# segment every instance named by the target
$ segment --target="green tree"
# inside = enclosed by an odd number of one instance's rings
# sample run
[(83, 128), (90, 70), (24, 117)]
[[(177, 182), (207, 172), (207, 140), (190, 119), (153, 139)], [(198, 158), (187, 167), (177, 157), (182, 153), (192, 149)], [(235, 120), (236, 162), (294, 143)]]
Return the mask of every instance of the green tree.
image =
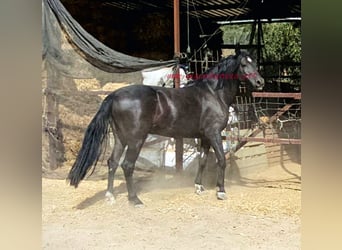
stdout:
[(250, 36), (251, 34), (252, 24), (242, 24), (238, 25), (231, 25), (221, 26), (221, 28), (220, 28), (223, 32), (223, 40), (225, 44), (233, 44), (237, 43), (244, 44), (248, 44), (249, 42)]
[[(300, 25), (291, 23), (268, 23), (263, 25), (263, 30), (265, 58), (263, 59), (266, 61), (286, 61), (301, 62), (301, 34)], [(252, 24), (243, 24), (239, 25), (229, 25), (221, 26), (221, 30), (223, 31), (223, 39), (224, 43), (229, 44), (239, 43), (242, 44), (248, 44), (250, 39), (252, 28)], [(254, 38), (253, 43), (256, 44), (257, 34)]]
[[(297, 76), (297, 84), (300, 77), (300, 66), (297, 64), (301, 62), (301, 34), (300, 23), (266, 23), (262, 24), (263, 32), (263, 38), (264, 48), (262, 53), (263, 57), (261, 61), (272, 63), (264, 68), (265, 75), (271, 76), (288, 75)], [(223, 41), (227, 44), (233, 44), (237, 43), (244, 44), (249, 44), (252, 30), (253, 24), (243, 24), (241, 25), (230, 25), (222, 26), (221, 29), (223, 32)], [(257, 44), (257, 30), (253, 40), (253, 44)], [(256, 51), (251, 49), (250, 53), (256, 57)], [(290, 78), (284, 80), (294, 82)], [(279, 64), (279, 62), (285, 62), (288, 64)]]
[(286, 61), (301, 62), (301, 37), (300, 26), (290, 23), (271, 23), (263, 25), (264, 40), (265, 50), (265, 61)]
[(264, 62), (285, 62), (288, 64), (276, 64), (265, 67), (264, 71), (268, 75), (276, 75), (291, 76), (294, 78), (283, 78), (283, 80), (295, 84), (300, 84), (301, 69), (298, 65), (301, 61), (301, 34), (300, 25), (292, 23), (271, 23), (263, 25), (264, 39)]

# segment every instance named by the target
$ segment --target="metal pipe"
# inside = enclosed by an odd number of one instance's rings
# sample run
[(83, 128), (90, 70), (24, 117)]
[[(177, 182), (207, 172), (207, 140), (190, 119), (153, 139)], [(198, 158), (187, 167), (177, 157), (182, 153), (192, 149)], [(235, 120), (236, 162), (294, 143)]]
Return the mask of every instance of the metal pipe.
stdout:
[[(288, 18), (280, 18), (264, 19), (260, 19), (260, 22), (264, 23), (281, 22), (292, 22), (301, 21), (301, 17), (292, 17)], [(247, 20), (241, 20), (223, 21), (217, 21), (217, 24), (224, 25), (242, 24), (246, 24), (253, 23), (256, 21), (253, 19), (249, 19)]]
[[(178, 59), (179, 59), (180, 55), (180, 36), (179, 5), (179, 0), (175, 0), (173, 1), (174, 5), (173, 7), (174, 9), (174, 57)], [(175, 151), (176, 157), (176, 170), (179, 171), (183, 170), (183, 138), (175, 138), (176, 140), (176, 147)], [(175, 74), (176, 77), (174, 78), (175, 84), (175, 88), (180, 88), (179, 65), (179, 63), (177, 63)]]

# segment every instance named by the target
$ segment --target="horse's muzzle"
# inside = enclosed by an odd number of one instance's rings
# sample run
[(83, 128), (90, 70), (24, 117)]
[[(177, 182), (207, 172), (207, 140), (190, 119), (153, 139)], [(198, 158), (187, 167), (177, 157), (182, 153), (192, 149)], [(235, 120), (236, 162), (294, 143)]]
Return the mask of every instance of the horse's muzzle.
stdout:
[(256, 89), (260, 91), (261, 90), (262, 90), (265, 85), (265, 82), (263, 78), (260, 78), (256, 80)]

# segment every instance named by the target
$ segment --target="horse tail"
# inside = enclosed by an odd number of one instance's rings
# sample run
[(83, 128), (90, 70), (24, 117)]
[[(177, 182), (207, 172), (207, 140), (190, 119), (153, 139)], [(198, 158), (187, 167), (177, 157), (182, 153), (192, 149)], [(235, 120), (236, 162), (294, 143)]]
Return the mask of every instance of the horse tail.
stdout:
[(70, 185), (77, 187), (81, 180), (83, 180), (86, 175), (92, 166), (94, 165), (92, 173), (94, 172), (97, 162), (102, 152), (102, 144), (107, 135), (110, 126), (109, 125), (112, 119), (111, 113), (111, 109), (113, 101), (113, 95), (108, 95), (104, 100), (101, 105), (99, 109), (88, 126), (85, 133), (81, 148), (78, 153), (76, 160), (71, 169), (66, 180), (70, 180)]

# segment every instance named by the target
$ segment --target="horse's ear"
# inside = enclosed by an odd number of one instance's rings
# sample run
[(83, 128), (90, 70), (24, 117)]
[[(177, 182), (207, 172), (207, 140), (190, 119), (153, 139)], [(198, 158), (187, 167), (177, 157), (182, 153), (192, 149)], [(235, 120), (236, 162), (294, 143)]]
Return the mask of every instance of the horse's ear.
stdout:
[(240, 44), (238, 42), (235, 46), (235, 52), (236, 56), (239, 56), (241, 52), (240, 48)]

